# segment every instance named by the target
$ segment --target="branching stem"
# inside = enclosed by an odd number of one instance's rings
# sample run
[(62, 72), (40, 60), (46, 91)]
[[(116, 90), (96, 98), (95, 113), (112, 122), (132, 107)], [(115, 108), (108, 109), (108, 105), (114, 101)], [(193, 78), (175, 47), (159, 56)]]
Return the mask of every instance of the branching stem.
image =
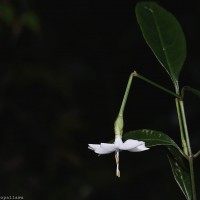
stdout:
[(190, 176), (191, 180), (192, 192), (192, 196), (193, 200), (197, 200), (196, 193), (195, 178), (194, 173), (194, 169), (193, 160), (194, 158), (191, 148), (189, 135), (187, 125), (185, 114), (184, 104), (182, 100), (179, 99), (178, 104), (179, 102), (181, 116), (182, 120), (182, 128), (183, 128), (186, 141), (187, 149), (189, 160)]
[(181, 138), (183, 150), (185, 157), (187, 157), (189, 162), (190, 176), (191, 180), (192, 192), (192, 198), (193, 200), (197, 200), (196, 193), (195, 180), (194, 171), (194, 167), (193, 162), (194, 158), (200, 155), (200, 151), (198, 151), (194, 156), (191, 149), (191, 148), (189, 135), (187, 125), (185, 114), (184, 104), (183, 101), (183, 97), (184, 93), (181, 95), (179, 95), (179, 92), (175, 93), (172, 91), (148, 79), (142, 76), (135, 71), (130, 75), (130, 76), (126, 89), (123, 100), (121, 106), (118, 116), (118, 118), (121, 117), (123, 118), (123, 114), (127, 99), (132, 81), (133, 77), (136, 77), (150, 84), (167, 93), (175, 97), (177, 111), (179, 123)]
[(200, 150), (196, 153), (195, 153), (193, 157), (195, 158), (199, 156), (200, 154)]
[(148, 79), (140, 75), (135, 71), (131, 74), (136, 77), (154, 86), (171, 95), (175, 97), (176, 103), (177, 112), (178, 116), (180, 131), (182, 144), (184, 155), (185, 153), (185, 157), (187, 157), (189, 162), (190, 173), (192, 192), (192, 196), (193, 200), (197, 200), (196, 193), (195, 180), (194, 171), (194, 167), (193, 162), (194, 158), (200, 155), (200, 151), (193, 155), (191, 148), (189, 136), (186, 119), (185, 115), (185, 111), (183, 101), (184, 92), (183, 90), (182, 95), (179, 95), (179, 91), (176, 91), (176, 93)]

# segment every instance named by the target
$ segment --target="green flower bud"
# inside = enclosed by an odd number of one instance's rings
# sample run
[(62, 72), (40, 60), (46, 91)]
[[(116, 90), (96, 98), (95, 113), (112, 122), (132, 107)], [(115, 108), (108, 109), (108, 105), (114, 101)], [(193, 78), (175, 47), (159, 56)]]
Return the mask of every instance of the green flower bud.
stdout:
[(122, 115), (118, 115), (118, 116), (114, 124), (114, 131), (116, 136), (119, 135), (121, 136), (123, 133), (123, 129), (124, 123), (123, 116)]

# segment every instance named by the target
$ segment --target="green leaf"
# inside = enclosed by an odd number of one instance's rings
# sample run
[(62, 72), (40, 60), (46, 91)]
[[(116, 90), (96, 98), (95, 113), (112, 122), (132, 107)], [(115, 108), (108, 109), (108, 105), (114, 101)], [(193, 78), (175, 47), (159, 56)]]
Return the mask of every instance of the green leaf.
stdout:
[(188, 171), (188, 167), (187, 167), (185, 162), (186, 160), (183, 155), (183, 153), (177, 144), (167, 135), (159, 131), (143, 129), (139, 130), (137, 130), (128, 132), (123, 134), (123, 140), (131, 139), (140, 140), (145, 142), (145, 146), (150, 147), (156, 146), (159, 145), (164, 145), (167, 149), (169, 153), (168, 152), (168, 157), (172, 170), (175, 179), (180, 188), (185, 196), (186, 196), (187, 200), (191, 200), (192, 192), (191, 188), (190, 175)]
[(184, 34), (181, 27), (179, 23), (173, 15), (169, 12), (160, 6), (153, 2), (139, 2), (136, 7), (136, 14), (137, 20), (142, 32), (144, 38), (147, 43), (155, 55), (158, 60), (168, 73), (170, 76), (174, 84), (177, 94), (179, 90), (178, 78), (186, 57), (186, 43)]
[(169, 145), (173, 146), (179, 150), (181, 151), (177, 144), (167, 135), (159, 131), (144, 129), (140, 129), (142, 130), (137, 130), (128, 132), (123, 134), (123, 138), (124, 140), (131, 139), (140, 140), (145, 142), (145, 146), (150, 147), (160, 145)]
[(191, 92), (199, 97), (200, 97), (200, 91), (189, 86), (184, 86), (182, 89), (181, 94), (183, 98), (184, 96), (185, 91), (187, 91)]
[(190, 175), (188, 169), (188, 167), (186, 167), (185, 161), (179, 151), (176, 149), (172, 147), (167, 147), (170, 153), (168, 154), (168, 158), (171, 166), (174, 177), (177, 183), (185, 196), (187, 200), (191, 200), (192, 198), (192, 191), (191, 186)]

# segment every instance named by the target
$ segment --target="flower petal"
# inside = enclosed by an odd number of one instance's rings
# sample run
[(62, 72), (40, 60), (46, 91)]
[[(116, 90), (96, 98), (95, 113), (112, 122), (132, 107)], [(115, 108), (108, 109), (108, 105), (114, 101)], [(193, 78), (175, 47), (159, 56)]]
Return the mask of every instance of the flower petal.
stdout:
[(114, 144), (106, 143), (102, 143), (101, 142), (100, 147), (105, 150), (109, 153), (110, 153), (116, 150), (116, 148)]
[(143, 142), (136, 140), (128, 139), (130, 140), (125, 141), (124, 143), (120, 145), (120, 149), (123, 150), (129, 150), (135, 148), (143, 143)]
[(95, 153), (100, 154), (107, 154), (113, 152), (114, 150), (111, 151), (110, 149), (106, 149), (104, 148), (100, 147), (96, 149), (95, 152)]
[(115, 143), (114, 141), (115, 148), (120, 149), (120, 146), (123, 145), (123, 142), (120, 136), (119, 136), (115, 138)]
[(142, 144), (132, 149), (130, 149), (127, 151), (134, 152), (138, 152), (147, 150), (150, 149), (146, 147), (144, 142), (142, 142)]
[(88, 148), (95, 151), (96, 149), (100, 147), (100, 145), (98, 144), (87, 144), (89, 145)]

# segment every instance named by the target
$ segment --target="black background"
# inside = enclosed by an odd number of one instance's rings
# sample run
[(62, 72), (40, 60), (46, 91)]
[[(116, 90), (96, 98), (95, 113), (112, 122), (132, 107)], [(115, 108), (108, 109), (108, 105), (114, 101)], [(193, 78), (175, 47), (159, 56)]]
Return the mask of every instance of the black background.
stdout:
[[(14, 195), (21, 196), (29, 200), (41, 199), (56, 200), (76, 200), (121, 199), (125, 198), (138, 200), (147, 199), (152, 200), (185, 199), (174, 180), (167, 158), (165, 150), (161, 147), (156, 147), (146, 152), (140, 153), (121, 152), (120, 159), (121, 179), (115, 177), (115, 162), (113, 154), (98, 157), (95, 153), (87, 149), (88, 143), (109, 142), (113, 137), (113, 123), (118, 113), (129, 75), (134, 70), (146, 77), (172, 90), (173, 86), (166, 72), (158, 62), (144, 40), (136, 20), (134, 9), (138, 1), (130, 0), (80, 0), (68, 1), (60, 0), (38, 1), (14, 0), (5, 2), (14, 8), (16, 19), (23, 13), (31, 10), (39, 17), (40, 29), (34, 32), (23, 26), (17, 34), (13, 30), (13, 25), (6, 25), (1, 18), (0, 25), (0, 196)], [(145, 128), (159, 130), (165, 132), (180, 145), (180, 138), (174, 98), (139, 80), (134, 80), (125, 111), (125, 131)], [(180, 86), (189, 85), (200, 89), (200, 63), (199, 59), (200, 31), (199, 2), (177, 1), (160, 0), (158, 3), (174, 14), (180, 23), (186, 36), (188, 53), (185, 64), (180, 76)], [(186, 111), (192, 146), (195, 153), (200, 148), (199, 123), (199, 98), (187, 93), (185, 99)], [(200, 185), (199, 159), (195, 161), (197, 192)]]

